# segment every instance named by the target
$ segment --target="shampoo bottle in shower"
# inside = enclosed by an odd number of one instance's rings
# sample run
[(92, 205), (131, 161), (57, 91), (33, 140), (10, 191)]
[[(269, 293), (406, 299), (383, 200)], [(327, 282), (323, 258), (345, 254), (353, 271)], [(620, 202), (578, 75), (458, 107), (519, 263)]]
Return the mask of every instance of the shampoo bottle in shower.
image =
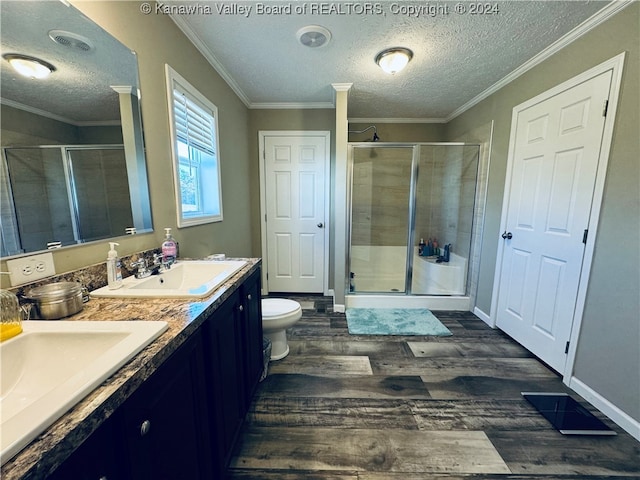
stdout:
[(423, 238), (421, 238), (418, 247), (418, 254), (419, 256), (423, 256), (426, 254), (425, 249), (426, 245)]
[(430, 237), (426, 246), (426, 251), (425, 255), (428, 256), (432, 256), (433, 254), (433, 246), (431, 238)]

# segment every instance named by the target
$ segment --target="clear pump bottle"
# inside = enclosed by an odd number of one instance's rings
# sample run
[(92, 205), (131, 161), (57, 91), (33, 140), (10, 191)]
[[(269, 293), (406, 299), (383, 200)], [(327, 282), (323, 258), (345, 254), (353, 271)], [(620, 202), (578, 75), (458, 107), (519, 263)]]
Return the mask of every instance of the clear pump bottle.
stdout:
[(109, 242), (110, 248), (107, 259), (107, 270), (108, 288), (113, 290), (122, 287), (122, 280), (121, 265), (115, 246), (120, 245), (115, 242)]

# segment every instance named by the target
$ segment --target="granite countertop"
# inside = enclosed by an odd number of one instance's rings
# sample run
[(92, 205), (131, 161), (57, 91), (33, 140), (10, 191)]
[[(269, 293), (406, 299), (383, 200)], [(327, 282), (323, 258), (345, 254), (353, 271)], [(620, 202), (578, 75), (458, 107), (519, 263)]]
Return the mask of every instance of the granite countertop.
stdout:
[(193, 334), (212, 312), (228, 298), (249, 275), (259, 268), (261, 259), (243, 259), (248, 263), (212, 294), (204, 299), (172, 299), (92, 298), (84, 307), (82, 311), (63, 320), (115, 321), (130, 320), (153, 320), (166, 321), (169, 327), (165, 332), (101, 385), (66, 413), (19, 453), (1, 467), (0, 476), (3, 480), (23, 480), (44, 478), (66, 459), (87, 438), (180, 346)]

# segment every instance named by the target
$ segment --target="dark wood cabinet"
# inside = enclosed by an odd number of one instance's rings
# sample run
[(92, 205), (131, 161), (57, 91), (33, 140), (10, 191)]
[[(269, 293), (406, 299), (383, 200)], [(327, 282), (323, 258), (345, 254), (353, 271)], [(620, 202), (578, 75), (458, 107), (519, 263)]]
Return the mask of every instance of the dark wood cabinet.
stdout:
[(49, 476), (49, 480), (85, 480), (116, 479), (129, 478), (123, 466), (122, 457), (123, 452), (121, 438), (119, 413), (117, 412), (108, 419), (75, 451), (73, 455)]
[(71, 479), (129, 479), (134, 480), (187, 478), (191, 480), (222, 478), (263, 368), (260, 272), (258, 269), (226, 299), (202, 324), (114, 413), (49, 478), (54, 480)]
[(210, 426), (213, 436), (213, 442), (212, 447), (216, 470), (221, 473), (227, 465), (230, 449), (234, 442), (241, 426), (245, 414), (244, 403), (244, 385), (242, 379), (243, 368), (241, 327), (240, 322), (242, 305), (237, 291), (209, 318), (204, 326), (204, 336), (207, 347), (207, 366), (209, 394), (211, 411)]
[(211, 430), (214, 434), (214, 455), (217, 465), (217, 473), (221, 475), (229, 462), (231, 454), (262, 370), (262, 325), (260, 303), (260, 279), (259, 272), (255, 272), (242, 285), (208, 320), (203, 328), (208, 349), (207, 355), (210, 395), (212, 402)]
[(244, 364), (244, 382), (246, 386), (244, 398), (245, 404), (245, 410), (248, 410), (256, 387), (262, 374), (264, 362), (262, 351), (263, 345), (262, 313), (261, 306), (261, 282), (260, 271), (258, 270), (251, 275), (243, 284), (240, 290), (240, 293), (245, 306), (244, 317), (241, 321), (243, 332), (243, 340), (242, 344)]
[(173, 354), (121, 407), (124, 426), (124, 440), (127, 447), (128, 470), (132, 479), (140, 480), (188, 478), (193, 480), (213, 478), (209, 452), (210, 430), (202, 427), (208, 423), (208, 405), (204, 377), (205, 365), (201, 335), (194, 335)]

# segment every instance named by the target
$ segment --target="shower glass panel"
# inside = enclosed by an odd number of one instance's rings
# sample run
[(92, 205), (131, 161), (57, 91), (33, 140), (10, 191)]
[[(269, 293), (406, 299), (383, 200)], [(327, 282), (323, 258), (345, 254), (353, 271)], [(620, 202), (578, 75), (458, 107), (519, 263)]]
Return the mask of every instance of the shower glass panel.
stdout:
[(58, 148), (47, 149), (35, 148), (22, 148), (16, 149), (6, 148), (5, 155), (10, 182), (8, 186), (13, 194), (13, 204), (15, 211), (15, 222), (9, 221), (13, 217), (8, 205), (3, 205), (2, 216), (4, 226), (14, 224), (17, 230), (14, 234), (21, 242), (22, 249), (12, 253), (41, 250), (46, 248), (47, 242), (60, 241), (71, 243), (75, 241), (71, 207), (67, 192), (65, 171), (62, 151)]
[[(457, 145), (420, 145), (419, 170), (416, 187), (413, 267), (411, 289), (412, 294), (443, 295), (465, 295), (467, 288), (467, 274), (470, 255), (479, 154), (479, 147), (475, 145)], [(419, 242), (424, 239), (423, 255), (419, 256)]]
[(126, 229), (134, 224), (132, 212), (125, 154), (122, 147), (82, 149), (69, 148), (68, 152), (72, 186), (71, 190), (77, 214), (77, 221), (80, 238), (88, 241), (121, 235)]
[(402, 293), (410, 295), (467, 296), (475, 204), (480, 145), (467, 145), (460, 143), (389, 144), (353, 143), (349, 147), (349, 157), (351, 168), (351, 230), (349, 258), (350, 293)]
[(0, 253), (4, 256), (43, 250), (56, 244), (66, 246), (124, 234), (127, 228), (134, 225), (125, 153), (122, 145), (96, 146), (62, 146), (20, 147), (3, 147), (0, 162), (0, 234), (2, 238)]
[(352, 146), (351, 233), (350, 260), (350, 292), (406, 292), (406, 271), (411, 199), (410, 190), (414, 147), (412, 146)]

